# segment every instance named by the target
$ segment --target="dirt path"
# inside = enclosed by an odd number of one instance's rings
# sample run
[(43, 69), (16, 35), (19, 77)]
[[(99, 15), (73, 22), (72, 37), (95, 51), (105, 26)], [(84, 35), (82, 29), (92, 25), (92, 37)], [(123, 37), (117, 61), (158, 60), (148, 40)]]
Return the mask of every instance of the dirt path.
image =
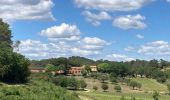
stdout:
[(86, 96), (80, 95), (79, 94), (79, 98), (82, 100), (95, 100), (91, 98)]

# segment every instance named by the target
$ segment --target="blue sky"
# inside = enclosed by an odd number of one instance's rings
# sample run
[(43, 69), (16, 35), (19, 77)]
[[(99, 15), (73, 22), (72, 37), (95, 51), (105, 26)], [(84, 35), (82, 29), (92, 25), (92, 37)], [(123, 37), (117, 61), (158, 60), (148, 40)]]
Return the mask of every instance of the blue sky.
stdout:
[(42, 59), (65, 56), (63, 57), (76, 56), (82, 56), (94, 59), (104, 59), (120, 61), (127, 61), (135, 59), (143, 59), (147, 60), (154, 59), (162, 59), (170, 60), (170, 16), (170, 0), (31, 0), (27, 1), (17, 0), (2, 0), (0, 3), (0, 13), (1, 11), (0, 17), (10, 24), (13, 34), (13, 41), (20, 40), (21, 42), (19, 52), (31, 59)]

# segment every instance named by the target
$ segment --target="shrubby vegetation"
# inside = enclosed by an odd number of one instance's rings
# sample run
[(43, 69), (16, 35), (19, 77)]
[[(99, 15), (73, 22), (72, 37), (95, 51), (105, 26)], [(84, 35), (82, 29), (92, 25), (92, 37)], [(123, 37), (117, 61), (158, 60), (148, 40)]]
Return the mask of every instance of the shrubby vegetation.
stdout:
[(78, 80), (73, 77), (61, 76), (57, 76), (53, 78), (52, 77), (52, 82), (58, 86), (64, 87), (69, 89), (74, 90), (82, 89), (83, 90), (87, 87), (87, 83), (83, 80)]
[(76, 95), (72, 93), (65, 90), (65, 89), (58, 87), (51, 83), (43, 81), (31, 81), (33, 82), (26, 84), (28, 85), (18, 85), (14, 86), (12, 85), (3, 84), (0, 89), (0, 96), (1, 100), (68, 100), (69, 97), (69, 100), (80, 100), (79, 98), (75, 96)]

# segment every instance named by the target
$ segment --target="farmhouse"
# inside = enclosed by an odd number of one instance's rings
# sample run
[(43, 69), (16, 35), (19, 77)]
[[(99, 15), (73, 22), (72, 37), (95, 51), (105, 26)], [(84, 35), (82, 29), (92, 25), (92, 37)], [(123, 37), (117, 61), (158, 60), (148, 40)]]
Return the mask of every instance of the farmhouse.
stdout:
[[(69, 70), (69, 75), (81, 75), (81, 71), (86, 67), (84, 66), (80, 66), (82, 67), (71, 67)], [(31, 72), (36, 73), (41, 72), (45, 72), (45, 69), (41, 67), (32, 67), (30, 68)], [(60, 71), (53, 71), (50, 73), (55, 74), (62, 74), (65, 72), (62, 70), (58, 70)], [(93, 65), (94, 66), (90, 66), (92, 72), (97, 72), (97, 67)]]
[[(74, 75), (81, 75), (81, 71), (86, 67), (84, 66), (80, 67), (71, 67), (69, 71), (69, 74)], [(97, 67), (95, 66), (90, 66), (92, 72), (97, 72)]]
[(41, 67), (32, 67), (30, 68), (31, 72), (35, 73), (44, 72), (45, 72), (45, 69)]

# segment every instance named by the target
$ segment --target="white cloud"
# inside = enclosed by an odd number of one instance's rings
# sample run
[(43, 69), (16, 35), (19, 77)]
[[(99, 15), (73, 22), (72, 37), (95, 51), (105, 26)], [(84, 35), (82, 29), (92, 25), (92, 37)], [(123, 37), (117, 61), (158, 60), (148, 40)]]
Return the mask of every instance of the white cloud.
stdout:
[(138, 34), (135, 36), (139, 39), (144, 39), (144, 36), (140, 34)]
[(95, 26), (98, 26), (102, 23), (99, 21), (105, 20), (109, 20), (113, 18), (106, 12), (104, 12), (104, 11), (97, 14), (93, 13), (89, 11), (84, 11), (82, 14), (85, 16), (87, 21), (91, 23)]
[(130, 11), (139, 9), (150, 2), (154, 0), (74, 0), (76, 5), (79, 7), (81, 7), (87, 9), (93, 9), (103, 11)]
[(141, 14), (136, 14), (138, 15), (129, 15), (123, 16), (116, 18), (113, 22), (113, 26), (118, 27), (122, 29), (142, 29), (146, 28), (147, 25), (143, 22), (141, 21), (145, 20), (145, 17), (140, 15)]
[[(23, 41), (21, 41), (21, 45), (19, 47), (19, 52), (28, 57), (28, 58), (35, 59), (42, 59), (58, 57), (63, 56), (61, 57), (77, 56), (90, 57), (88, 56), (99, 55), (102, 51), (103, 48), (107, 46), (107, 42), (101, 39), (94, 37), (96, 38), (93, 38), (87, 37), (79, 41), (71, 41), (73, 42), (67, 41), (61, 41), (55, 42), (51, 41), (48, 43), (44, 43), (40, 41), (34, 40), (30, 40), (30, 39)], [(93, 42), (94, 43), (89, 43), (89, 41)], [(89, 38), (90, 40), (87, 39)]]
[(115, 54), (107, 55), (105, 59), (115, 61), (129, 61), (136, 60), (134, 58), (130, 57), (126, 56), (128, 55), (117, 54), (113, 53)]
[(106, 41), (96, 37), (90, 38), (92, 37), (86, 37), (79, 42), (82, 43), (82, 47), (83, 49), (92, 50), (99, 50), (104, 48), (106, 46), (111, 44), (107, 42)]
[(138, 53), (148, 55), (154, 56), (155, 55), (162, 55), (163, 56), (170, 55), (170, 44), (168, 42), (164, 41), (153, 41), (155, 42), (151, 42), (141, 46), (138, 51)]
[(34, 19), (39, 20), (55, 20), (54, 16), (52, 14), (51, 9), (54, 5), (55, 4), (51, 1), (53, 0), (0, 0), (0, 18), (2, 18), (6, 21), (24, 20), (36, 20)]
[(74, 40), (78, 40), (80, 39), (80, 35), (81, 33), (79, 29), (78, 29), (76, 25), (71, 25), (64, 23), (63, 23), (59, 26), (54, 26), (41, 31), (41, 33), (39, 33), (43, 36), (46, 36), (47, 37), (51, 40), (62, 40), (60, 39), (65, 40), (69, 40), (67, 41), (71, 40), (69, 41)]
[(92, 37), (85, 37), (82, 41), (87, 44), (92, 45), (106, 45), (107, 43), (107, 42), (99, 38), (95, 37), (91, 38)]
[(127, 46), (129, 47), (123, 49), (126, 51), (127, 51), (131, 52), (135, 50), (135, 48), (131, 46)]
[(170, 2), (170, 0), (167, 0), (167, 2)]

